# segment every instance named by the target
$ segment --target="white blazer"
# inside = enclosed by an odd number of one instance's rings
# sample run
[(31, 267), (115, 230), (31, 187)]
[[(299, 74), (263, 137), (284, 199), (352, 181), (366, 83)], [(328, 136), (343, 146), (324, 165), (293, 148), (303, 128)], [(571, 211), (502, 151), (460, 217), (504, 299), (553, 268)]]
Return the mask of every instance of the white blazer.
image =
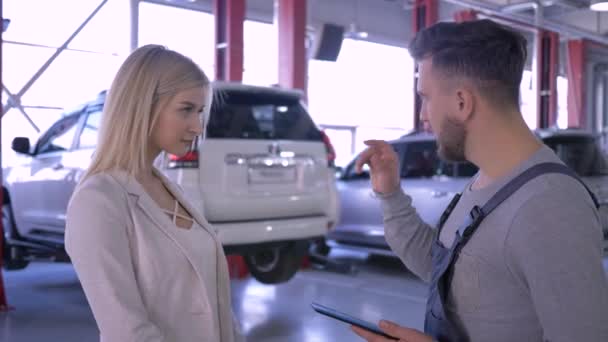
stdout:
[[(137, 181), (123, 172), (99, 173), (88, 178), (78, 186), (71, 199), (67, 211), (65, 245), (90, 305), (100, 331), (101, 341), (116, 342), (186, 342), (193, 341), (225, 342), (242, 341), (242, 337), (232, 312), (228, 269), (224, 253), (215, 231), (198, 211), (188, 201), (178, 186), (156, 171), (169, 190), (187, 210), (201, 227), (207, 231), (210, 242), (206, 246), (215, 246), (215, 270), (203, 269), (204, 262), (194, 248), (195, 244), (185, 244), (183, 239), (178, 238), (177, 228)], [(210, 301), (207, 295), (208, 287), (217, 288), (217, 300)], [(218, 310), (213, 310), (213, 305), (209, 303), (216, 303)], [(208, 279), (213, 279), (217, 282), (210, 285)]]

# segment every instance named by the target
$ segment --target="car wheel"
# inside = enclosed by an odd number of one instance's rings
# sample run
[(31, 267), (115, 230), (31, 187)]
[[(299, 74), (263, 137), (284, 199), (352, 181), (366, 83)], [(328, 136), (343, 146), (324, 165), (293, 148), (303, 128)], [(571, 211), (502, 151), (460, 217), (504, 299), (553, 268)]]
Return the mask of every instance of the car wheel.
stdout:
[(326, 257), (330, 254), (331, 250), (331, 247), (327, 245), (326, 238), (321, 238), (323, 239), (316, 240), (313, 244), (311, 248), (311, 252), (312, 254), (316, 254), (321, 256)]
[(7, 245), (7, 239), (11, 239), (14, 238), (14, 230), (15, 232), (14, 222), (12, 219), (12, 212), (9, 204), (4, 204), (2, 207), (2, 222), (4, 233), (4, 237), (2, 240), (3, 244), (2, 248), (3, 254), (3, 267), (7, 270), (21, 270), (28, 266), (29, 262), (23, 258), (22, 251), (19, 247)]
[(279, 247), (258, 251), (245, 256), (245, 260), (249, 270), (255, 279), (265, 284), (274, 284), (286, 282), (293, 277), (300, 267), (304, 253), (294, 244), (290, 244), (286, 246)]

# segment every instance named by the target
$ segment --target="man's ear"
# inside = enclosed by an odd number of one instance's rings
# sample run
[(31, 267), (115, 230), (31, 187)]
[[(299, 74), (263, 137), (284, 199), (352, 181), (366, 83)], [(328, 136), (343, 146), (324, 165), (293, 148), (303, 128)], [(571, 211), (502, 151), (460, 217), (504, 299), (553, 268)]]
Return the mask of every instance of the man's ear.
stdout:
[(476, 104), (476, 99), (475, 95), (471, 89), (463, 87), (463, 88), (456, 89), (456, 98), (457, 104), (455, 113), (460, 121), (463, 122), (468, 121), (474, 113)]

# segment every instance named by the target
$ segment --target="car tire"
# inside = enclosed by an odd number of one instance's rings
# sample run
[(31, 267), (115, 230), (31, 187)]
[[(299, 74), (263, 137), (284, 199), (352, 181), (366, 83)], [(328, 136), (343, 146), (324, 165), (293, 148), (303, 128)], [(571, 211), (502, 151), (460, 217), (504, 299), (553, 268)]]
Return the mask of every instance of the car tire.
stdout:
[(20, 270), (26, 268), (30, 262), (23, 258), (22, 250), (18, 247), (8, 245), (6, 240), (15, 238), (15, 230), (11, 207), (9, 203), (2, 206), (2, 222), (4, 233), (2, 249), (4, 255), (2, 265), (5, 270)]
[(268, 284), (274, 284), (286, 282), (292, 278), (299, 269), (308, 246), (308, 243), (304, 252), (302, 247), (295, 243), (291, 243), (285, 246), (269, 248), (245, 255), (245, 261), (252, 276), (261, 283)]
[(325, 257), (329, 256), (330, 252), (331, 252), (331, 248), (327, 243), (325, 238), (321, 238), (323, 239), (319, 239), (314, 242), (311, 248), (311, 254), (316, 254)]

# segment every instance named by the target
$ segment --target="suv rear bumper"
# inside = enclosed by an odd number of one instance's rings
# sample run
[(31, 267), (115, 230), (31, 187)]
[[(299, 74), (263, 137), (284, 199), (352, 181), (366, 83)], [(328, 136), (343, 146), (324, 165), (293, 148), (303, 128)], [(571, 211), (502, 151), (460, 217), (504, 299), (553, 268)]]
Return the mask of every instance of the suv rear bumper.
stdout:
[(358, 245), (348, 243), (344, 243), (332, 240), (327, 241), (327, 245), (332, 248), (336, 248), (345, 250), (349, 250), (357, 252), (362, 252), (374, 255), (380, 255), (394, 258), (398, 258), (396, 254), (392, 250), (379, 247), (364, 245)]
[(328, 231), (329, 218), (325, 216), (313, 216), (311, 217), (305, 217), (289, 219), (264, 220), (254, 221), (230, 222), (212, 222), (212, 226), (217, 230), (220, 240), (224, 246), (243, 245), (248, 245), (276, 241), (283, 241), (311, 239), (321, 237), (326, 235)]
[(295, 240), (266, 242), (250, 244), (230, 245), (224, 246), (224, 251), (226, 255), (232, 255), (236, 254), (241, 255), (246, 255), (278, 248), (293, 248), (296, 254), (302, 256), (306, 255), (311, 244), (315, 241), (322, 239), (322, 237), (313, 237), (309, 238)]

